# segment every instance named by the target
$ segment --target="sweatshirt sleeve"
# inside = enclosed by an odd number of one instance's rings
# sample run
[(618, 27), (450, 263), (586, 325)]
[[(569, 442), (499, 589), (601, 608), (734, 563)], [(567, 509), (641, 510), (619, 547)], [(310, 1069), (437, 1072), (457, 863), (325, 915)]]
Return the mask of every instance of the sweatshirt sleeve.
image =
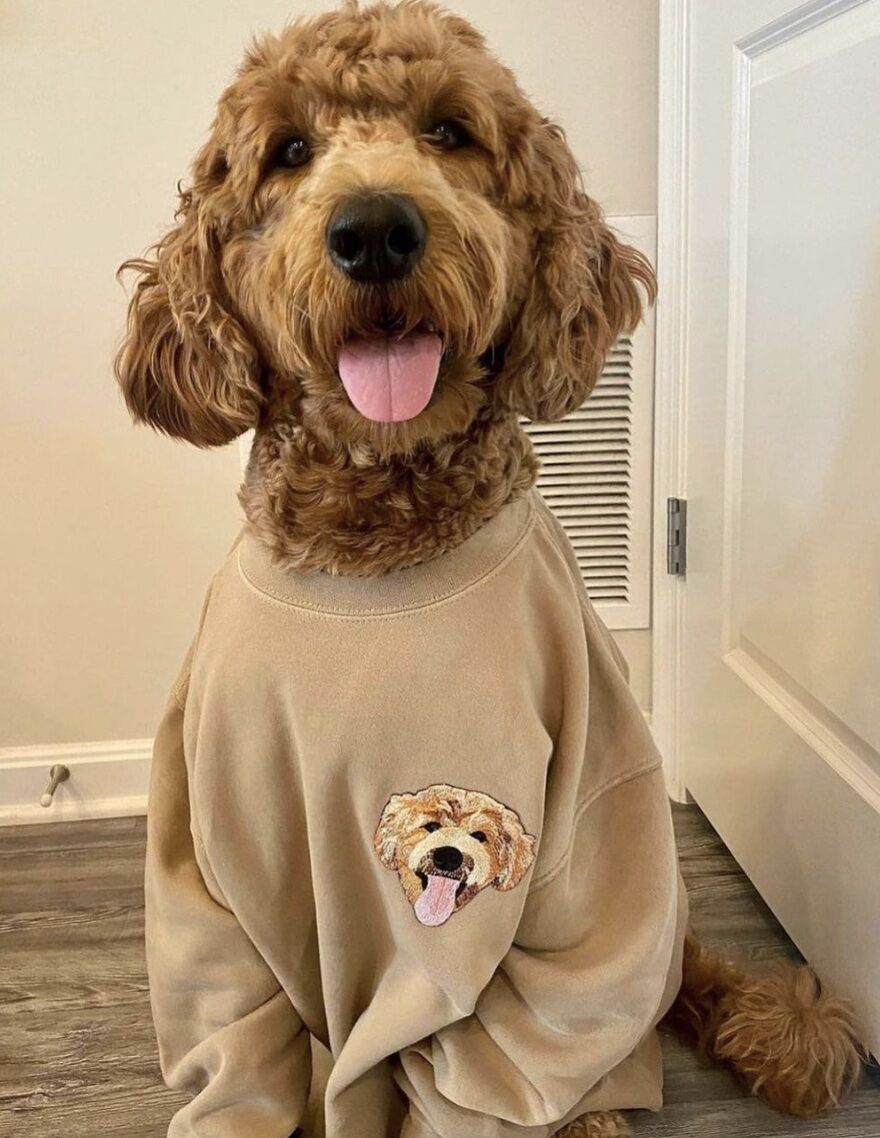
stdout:
[(157, 734), (151, 775), (146, 876), (146, 931), (149, 980), (163, 1075), (168, 1086), (196, 1096), (171, 1121), (168, 1138), (252, 1138), (256, 1134), (289, 1135), (301, 1122), (310, 1084), (310, 1043), (307, 1031), (276, 978), (229, 909), (211, 873), (204, 850), (193, 830), (183, 740), (183, 695), (177, 689)]
[(590, 1110), (660, 1106), (660, 1062), (654, 1028), (673, 1001), (679, 985), (687, 903), (678, 868), (670, 808), (660, 760), (647, 725), (629, 689), (618, 650), (584, 594), (581, 600), (588, 668), (587, 698), (572, 694), (548, 777), (539, 852), (514, 941), (471, 1013), (400, 1054), (397, 1079), (412, 1104), (408, 1138), (548, 1138), (569, 1121)]
[[(532, 880), (516, 940), (468, 1018), (453, 1023), (400, 1055), (399, 1081), (413, 1106), (408, 1132), (415, 1138), (479, 1138), (483, 1137), (549, 1138), (564, 1123), (587, 1111), (622, 1106), (658, 1107), (656, 1077), (649, 1035), (672, 1001), (678, 986), (685, 911), (662, 772), (657, 766), (625, 777), (578, 809), (571, 849), (565, 861)], [(615, 1103), (614, 1068), (632, 1056), (625, 1092), (636, 1100)]]

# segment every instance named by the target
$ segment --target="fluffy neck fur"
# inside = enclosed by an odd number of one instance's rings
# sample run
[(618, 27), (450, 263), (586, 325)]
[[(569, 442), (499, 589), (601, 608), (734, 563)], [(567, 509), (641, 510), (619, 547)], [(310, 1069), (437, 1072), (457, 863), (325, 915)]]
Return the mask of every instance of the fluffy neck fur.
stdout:
[(289, 569), (371, 577), (424, 562), (457, 546), (497, 514), (505, 504), (525, 494), (535, 482), (538, 466), (530, 441), (513, 415), (485, 415), (475, 420), (466, 434), (423, 447), (407, 458), (383, 459), (363, 448), (327, 442), (288, 422), (277, 422), (258, 431), (240, 498), (252, 531), (271, 549), (279, 565)]

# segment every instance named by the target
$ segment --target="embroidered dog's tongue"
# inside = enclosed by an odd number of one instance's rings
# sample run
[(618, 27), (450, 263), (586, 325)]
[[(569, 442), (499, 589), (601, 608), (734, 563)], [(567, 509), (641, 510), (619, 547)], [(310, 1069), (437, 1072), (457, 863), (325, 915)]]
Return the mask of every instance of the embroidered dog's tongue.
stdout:
[(453, 878), (437, 875), (428, 875), (426, 887), (414, 905), (414, 911), (419, 921), (426, 926), (439, 926), (449, 919), (454, 910), (459, 881)]
[(435, 334), (416, 332), (402, 338), (350, 339), (340, 349), (338, 360), (339, 375), (351, 402), (362, 415), (374, 421), (397, 422), (412, 419), (427, 406), (437, 381), (442, 351), (442, 339)]

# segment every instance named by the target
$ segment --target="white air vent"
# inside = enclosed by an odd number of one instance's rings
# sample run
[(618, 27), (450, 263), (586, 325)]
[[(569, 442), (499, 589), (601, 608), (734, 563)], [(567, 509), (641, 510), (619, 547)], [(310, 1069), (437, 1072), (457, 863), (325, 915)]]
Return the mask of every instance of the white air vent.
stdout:
[[(650, 627), (653, 362), (653, 315), (651, 311), (633, 335), (620, 339), (609, 355), (603, 373), (587, 403), (562, 422), (554, 424), (525, 423), (542, 463), (538, 487), (570, 537), (590, 596), (607, 625), (614, 630)], [(609, 220), (617, 233), (654, 260), (654, 217), (617, 217)]]

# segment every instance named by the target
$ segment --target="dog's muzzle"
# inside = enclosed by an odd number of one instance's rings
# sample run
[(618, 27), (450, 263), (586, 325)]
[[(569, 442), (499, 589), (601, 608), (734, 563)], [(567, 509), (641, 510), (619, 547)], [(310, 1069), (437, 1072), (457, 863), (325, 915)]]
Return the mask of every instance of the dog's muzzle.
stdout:
[(473, 859), (453, 846), (441, 846), (430, 851), (422, 860), (416, 873), (422, 883), (423, 891), (415, 903), (414, 910), (417, 917), (422, 924), (433, 927), (444, 923), (454, 912), (458, 897), (465, 889), (468, 876), (474, 867)]
[[(427, 407), (435, 391), (444, 348), (441, 338), (428, 328), (419, 327), (403, 335), (379, 332), (372, 337), (350, 337), (340, 345), (337, 364), (339, 376), (351, 403), (365, 418), (378, 422), (403, 422), (416, 417)], [(335, 208), (327, 228), (326, 241), (330, 259), (350, 280), (359, 283), (379, 286), (400, 280), (409, 275), (424, 254), (428, 228), (414, 201), (404, 195), (387, 192), (375, 192), (346, 199)]]

